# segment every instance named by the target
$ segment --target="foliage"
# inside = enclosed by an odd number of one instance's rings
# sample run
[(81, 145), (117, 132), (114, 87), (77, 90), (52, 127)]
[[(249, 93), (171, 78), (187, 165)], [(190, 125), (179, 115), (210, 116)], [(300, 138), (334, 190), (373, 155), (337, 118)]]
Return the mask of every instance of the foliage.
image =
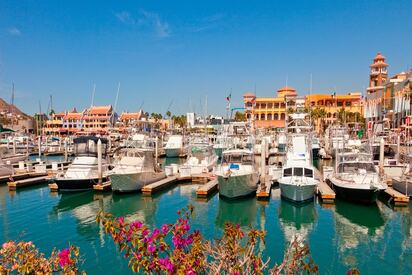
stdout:
[(162, 119), (163, 118), (162, 114), (158, 113), (151, 113), (150, 117), (154, 119), (155, 119), (156, 122)]
[(183, 128), (185, 127), (187, 123), (187, 119), (185, 115), (181, 115), (179, 116), (173, 115), (172, 118), (174, 124), (179, 126), (179, 127)]
[(64, 274), (74, 274), (78, 273), (79, 255), (79, 249), (75, 246), (71, 245), (70, 248), (67, 248), (60, 251), (53, 250), (50, 257), (46, 258), (35, 246), (32, 242), (20, 242), (8, 241), (1, 246), (0, 253), (0, 274), (8, 274), (12, 272), (16, 272), (20, 274), (49, 274), (57, 272), (60, 272)]
[(239, 122), (246, 121), (246, 116), (244, 112), (238, 112), (238, 110), (235, 114), (234, 119)]
[(200, 232), (191, 230), (190, 219), (194, 209), (189, 206), (178, 213), (179, 217), (174, 224), (164, 224), (159, 228), (150, 230), (148, 226), (139, 221), (128, 223), (121, 217), (117, 218), (109, 214), (101, 212), (97, 217), (97, 221), (103, 225), (105, 232), (111, 236), (129, 262), (129, 266), (133, 272), (163, 273), (170, 274), (220, 273), (237, 274), (259, 274), (268, 273), (272, 274), (317, 273), (318, 269), (310, 257), (308, 247), (301, 238), (297, 237), (292, 241), (286, 251), (283, 262), (274, 266), (273, 269), (269, 269), (269, 259), (263, 260), (257, 248), (259, 243), (264, 241), (265, 234), (262, 230), (251, 229), (245, 233), (239, 226), (229, 223), (225, 223), (223, 235), (221, 239), (210, 241), (204, 240)]
[(170, 118), (171, 118), (171, 114), (172, 115), (170, 111), (167, 111), (166, 114), (167, 117)]

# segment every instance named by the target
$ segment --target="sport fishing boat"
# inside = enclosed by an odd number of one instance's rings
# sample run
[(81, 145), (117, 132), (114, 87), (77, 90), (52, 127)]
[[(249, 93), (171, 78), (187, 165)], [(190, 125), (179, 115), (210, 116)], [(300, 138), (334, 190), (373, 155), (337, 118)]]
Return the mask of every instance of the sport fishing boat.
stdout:
[(139, 191), (146, 185), (160, 180), (166, 177), (164, 172), (160, 171), (154, 158), (155, 149), (153, 143), (149, 140), (144, 141), (146, 142), (139, 144), (142, 146), (136, 146), (136, 143), (130, 145), (120, 149), (116, 152), (115, 159), (114, 168), (107, 173), (111, 183), (112, 190), (116, 192), (128, 192)]
[(186, 152), (187, 147), (184, 141), (184, 137), (181, 135), (171, 135), (168, 140), (165, 147), (164, 148), (166, 156), (167, 157), (178, 157), (187, 153)]
[(186, 162), (179, 168), (180, 173), (186, 175), (193, 175), (210, 172), (216, 165), (218, 160), (218, 156), (216, 155), (212, 145), (206, 140), (201, 140), (197, 139), (190, 143), (188, 150), (188, 154)]
[(222, 162), (218, 167), (216, 173), (218, 180), (219, 190), (219, 194), (224, 197), (232, 199), (243, 197), (256, 193), (257, 187), (259, 180), (259, 174), (258, 170), (255, 166), (254, 159), (254, 155), (252, 151), (247, 149), (233, 149), (222, 152)]
[(412, 174), (410, 170), (409, 171), (409, 172), (404, 174), (401, 176), (392, 178), (392, 185), (394, 189), (402, 193), (407, 196), (412, 197)]
[(373, 162), (372, 154), (355, 149), (353, 149), (348, 152), (338, 152), (335, 162), (335, 171), (328, 176), (327, 179), (339, 198), (364, 203), (374, 203), (379, 193), (387, 188), (386, 184), (380, 176)]
[[(311, 132), (312, 127), (305, 119), (306, 113), (302, 112), (298, 112), (291, 115), (291, 122), (287, 125), (288, 133), (287, 137), (288, 141), (286, 149), (286, 162), (282, 169), (282, 175), (279, 180), (280, 189), (282, 198), (298, 203), (300, 203), (312, 200), (314, 197), (316, 185), (319, 183), (319, 179), (317, 169), (313, 166)], [(305, 105), (301, 103), (302, 107)]]
[[(66, 171), (62, 174), (57, 174), (54, 180), (58, 187), (58, 190), (63, 192), (91, 190), (95, 184), (99, 183), (99, 177), (104, 181), (104, 176), (108, 168), (107, 161), (106, 161), (108, 141), (104, 138), (100, 138), (92, 136), (84, 136), (73, 139), (75, 158)], [(101, 175), (99, 175), (98, 144), (99, 138), (102, 144)]]

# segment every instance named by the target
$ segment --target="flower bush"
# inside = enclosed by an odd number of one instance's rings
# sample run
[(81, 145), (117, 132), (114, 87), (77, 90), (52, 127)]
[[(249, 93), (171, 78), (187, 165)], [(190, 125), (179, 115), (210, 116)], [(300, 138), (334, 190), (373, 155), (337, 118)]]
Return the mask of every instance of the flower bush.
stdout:
[(221, 239), (210, 241), (204, 239), (198, 230), (191, 230), (190, 219), (194, 209), (191, 205), (178, 212), (179, 217), (174, 224), (164, 224), (159, 228), (151, 229), (146, 225), (139, 221), (128, 223), (121, 217), (117, 218), (109, 214), (101, 212), (97, 217), (97, 221), (102, 223), (105, 232), (109, 234), (118, 246), (126, 259), (133, 272), (161, 273), (172, 274), (218, 273), (237, 274), (261, 274), (265, 273), (276, 274), (311, 273), (318, 273), (318, 268), (311, 258), (308, 246), (299, 236), (295, 236), (286, 250), (282, 263), (269, 267), (269, 259), (263, 259), (257, 248), (260, 241), (264, 242), (265, 232), (251, 228), (247, 233), (242, 230), (240, 226), (229, 223), (225, 223), (223, 235)]
[(58, 272), (65, 274), (78, 274), (79, 253), (79, 249), (75, 246), (61, 250), (62, 251), (53, 250), (50, 257), (46, 258), (35, 246), (32, 242), (20, 242), (8, 241), (1, 246), (0, 253), (0, 274), (7, 274), (16, 272), (20, 274), (50, 274)]

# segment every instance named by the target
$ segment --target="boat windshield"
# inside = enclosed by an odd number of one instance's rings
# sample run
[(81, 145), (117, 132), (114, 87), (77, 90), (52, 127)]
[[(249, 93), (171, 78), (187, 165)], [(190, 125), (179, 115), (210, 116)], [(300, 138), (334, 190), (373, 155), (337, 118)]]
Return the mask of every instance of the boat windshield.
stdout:
[(353, 163), (341, 163), (338, 167), (338, 172), (341, 173), (355, 173), (376, 172), (376, 169), (373, 163), (366, 162), (368, 163), (360, 162), (355, 162)]
[(223, 156), (223, 163), (237, 163), (248, 164), (252, 164), (253, 162), (253, 158), (251, 154), (227, 154)]
[(294, 176), (299, 177), (305, 176), (303, 177), (313, 178), (314, 172), (313, 174), (313, 170), (309, 168), (295, 167), (293, 168), (285, 168), (283, 172), (283, 176), (286, 177), (290, 177)]

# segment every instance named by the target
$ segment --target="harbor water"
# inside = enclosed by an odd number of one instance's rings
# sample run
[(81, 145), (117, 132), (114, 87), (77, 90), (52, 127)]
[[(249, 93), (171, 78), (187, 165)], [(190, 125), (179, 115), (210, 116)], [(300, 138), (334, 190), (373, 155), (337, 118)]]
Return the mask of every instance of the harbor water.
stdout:
[(128, 194), (120, 194), (87, 192), (68, 194), (54, 194), (49, 192), (48, 185), (43, 185), (26, 188), (13, 192), (8, 191), (7, 185), (0, 185), (0, 243), (10, 240), (33, 241), (42, 252), (50, 253), (53, 247), (64, 248), (71, 244), (78, 245), (84, 262), (81, 267), (89, 274), (104, 274), (110, 272), (114, 274), (127, 274), (131, 272), (127, 266), (127, 262), (118, 251), (112, 240), (95, 221), (96, 214), (102, 210), (118, 216), (125, 216), (126, 220), (141, 220), (152, 226), (159, 226), (164, 223), (173, 223), (176, 219), (178, 210), (192, 203), (195, 208), (192, 224), (193, 228), (200, 229), (206, 239), (220, 237), (225, 222), (230, 221), (239, 224), (246, 230), (250, 225), (267, 231), (266, 243), (258, 247), (266, 257), (270, 257), (272, 265), (282, 260), (284, 250), (294, 233), (299, 233), (308, 241), (313, 259), (319, 266), (321, 274), (345, 274), (349, 268), (356, 267), (364, 274), (412, 274), (412, 206), (394, 209), (380, 201), (374, 206), (359, 205), (337, 200), (334, 205), (322, 205), (315, 201), (301, 206), (297, 206), (280, 199), (279, 189), (273, 189), (270, 200), (266, 202), (258, 201), (254, 198), (232, 201), (223, 200), (216, 194), (207, 201), (201, 201), (196, 198), (197, 184), (181, 184), (156, 194), (152, 197), (143, 197), (140, 193)]

